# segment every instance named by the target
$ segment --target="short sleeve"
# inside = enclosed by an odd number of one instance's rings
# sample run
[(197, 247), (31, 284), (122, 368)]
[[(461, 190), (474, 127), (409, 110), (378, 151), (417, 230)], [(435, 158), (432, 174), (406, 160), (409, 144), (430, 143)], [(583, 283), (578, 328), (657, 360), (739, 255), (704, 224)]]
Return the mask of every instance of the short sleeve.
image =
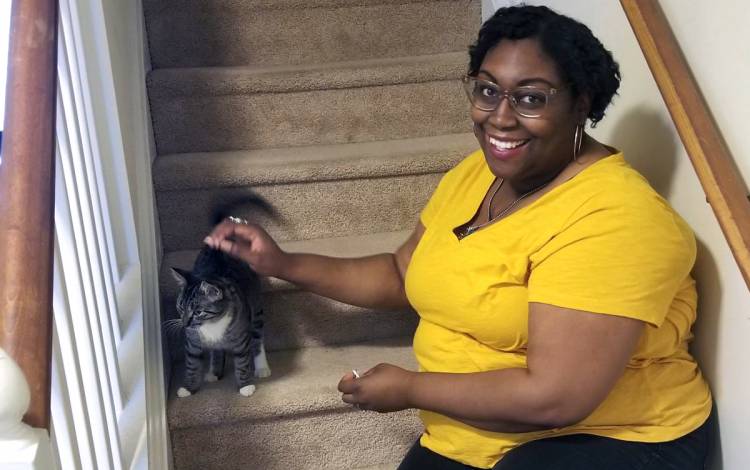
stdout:
[(450, 172), (447, 172), (441, 179), (437, 187), (430, 197), (427, 203), (422, 210), (420, 214), (420, 221), (425, 228), (429, 227), (444, 202), (447, 183), (445, 181), (449, 178)]
[(624, 202), (616, 199), (602, 203), (593, 203), (574, 214), (562, 229), (530, 257), (531, 265), (528, 285), (529, 301), (586, 311), (623, 316), (642, 320), (658, 327), (662, 323), (681, 284), (689, 274), (695, 260), (696, 249), (694, 235), (685, 222), (664, 203), (656, 197)]
[(420, 214), (420, 221), (425, 228), (429, 227), (434, 220), (440, 209), (450, 202), (458, 185), (465, 180), (474, 178), (477, 173), (481, 172), (483, 159), (483, 155), (480, 150), (472, 153), (443, 175), (437, 187), (424, 207)]

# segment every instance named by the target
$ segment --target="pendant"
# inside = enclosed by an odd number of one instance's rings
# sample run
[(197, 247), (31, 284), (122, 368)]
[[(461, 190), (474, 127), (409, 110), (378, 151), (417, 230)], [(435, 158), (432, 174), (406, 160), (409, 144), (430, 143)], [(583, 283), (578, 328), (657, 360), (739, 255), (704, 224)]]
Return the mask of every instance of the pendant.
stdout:
[(478, 227), (476, 227), (470, 226), (456, 232), (456, 237), (460, 240), (473, 233)]

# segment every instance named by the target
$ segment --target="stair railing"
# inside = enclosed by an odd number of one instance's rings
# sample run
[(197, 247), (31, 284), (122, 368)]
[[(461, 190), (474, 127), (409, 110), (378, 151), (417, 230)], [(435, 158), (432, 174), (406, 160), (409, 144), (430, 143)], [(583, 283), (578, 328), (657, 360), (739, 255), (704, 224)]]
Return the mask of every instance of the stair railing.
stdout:
[(706, 195), (747, 285), (750, 289), (750, 205), (747, 189), (705, 101), (702, 96), (663, 11), (656, 0), (620, 0), (638, 41)]
[(0, 463), (11, 463), (23, 468), (51, 468), (49, 445), (51, 366), (53, 254), (54, 240), (53, 225), (54, 191), (56, 72), (58, 0), (15, 0), (12, 5), (7, 92), (7, 102), (0, 169), (0, 297), (0, 381), (4, 399), (0, 407), (0, 438), (4, 451)]

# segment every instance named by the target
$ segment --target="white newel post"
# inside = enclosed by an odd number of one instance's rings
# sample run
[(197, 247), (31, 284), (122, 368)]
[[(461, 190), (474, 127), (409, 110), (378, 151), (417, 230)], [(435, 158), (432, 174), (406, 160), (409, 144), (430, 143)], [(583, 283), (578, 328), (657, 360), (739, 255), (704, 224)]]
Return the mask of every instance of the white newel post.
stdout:
[(12, 358), (8, 356), (4, 350), (0, 347), (0, 404), (0, 467), (4, 470), (48, 470), (53, 468), (52, 457), (49, 435), (46, 430), (33, 428), (22, 422), (23, 415), (27, 412), (30, 401), (30, 393), (27, 381), (21, 370)]

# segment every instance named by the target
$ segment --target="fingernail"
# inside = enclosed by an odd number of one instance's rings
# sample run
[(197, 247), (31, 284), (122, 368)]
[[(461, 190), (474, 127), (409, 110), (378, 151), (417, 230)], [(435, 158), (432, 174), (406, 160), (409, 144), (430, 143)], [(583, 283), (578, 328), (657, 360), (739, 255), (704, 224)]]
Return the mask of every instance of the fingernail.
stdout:
[(213, 239), (210, 237), (208, 236), (204, 238), (203, 241), (205, 244), (212, 247), (213, 245)]

